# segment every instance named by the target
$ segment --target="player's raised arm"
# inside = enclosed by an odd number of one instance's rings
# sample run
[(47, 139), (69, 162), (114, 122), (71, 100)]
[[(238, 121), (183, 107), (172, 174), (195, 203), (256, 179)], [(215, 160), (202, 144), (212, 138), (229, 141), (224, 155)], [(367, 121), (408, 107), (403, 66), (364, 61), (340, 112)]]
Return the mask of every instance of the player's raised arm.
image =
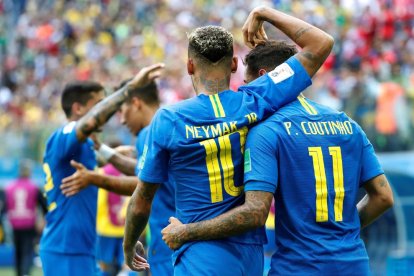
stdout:
[(267, 7), (259, 7), (252, 10), (247, 19), (242, 29), (245, 43), (251, 48), (254, 48), (265, 36), (263, 33), (263, 22), (265, 21), (270, 23), (284, 33), (298, 45), (303, 49), (296, 56), (311, 78), (316, 72), (317, 72), (328, 56), (334, 44), (334, 39), (330, 35), (318, 28), (297, 18)]
[(165, 65), (161, 63), (142, 68), (135, 77), (127, 84), (108, 97), (103, 100), (96, 105), (85, 115), (80, 119), (76, 125), (76, 134), (78, 139), (82, 141), (84, 140), (101, 126), (106, 123), (109, 118), (117, 111), (123, 102), (127, 99), (129, 88), (135, 88), (144, 86), (148, 84), (156, 78), (160, 76), (161, 70)]

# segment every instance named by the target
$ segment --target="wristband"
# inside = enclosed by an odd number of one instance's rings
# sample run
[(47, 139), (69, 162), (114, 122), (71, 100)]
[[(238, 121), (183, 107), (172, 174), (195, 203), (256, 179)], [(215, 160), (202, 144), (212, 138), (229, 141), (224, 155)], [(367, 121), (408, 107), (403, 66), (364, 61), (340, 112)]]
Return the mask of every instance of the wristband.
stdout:
[(98, 153), (107, 161), (114, 155), (116, 154), (116, 151), (110, 147), (104, 144), (100, 144), (102, 145), (99, 148)]

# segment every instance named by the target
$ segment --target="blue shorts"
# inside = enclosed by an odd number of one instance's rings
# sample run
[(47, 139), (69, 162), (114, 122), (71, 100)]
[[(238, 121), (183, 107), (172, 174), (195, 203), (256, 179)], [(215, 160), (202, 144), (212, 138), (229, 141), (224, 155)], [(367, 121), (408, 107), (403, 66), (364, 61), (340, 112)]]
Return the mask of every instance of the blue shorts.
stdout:
[(223, 276), (246, 275), (263, 275), (264, 260), (263, 251), (263, 246), (259, 245), (251, 245), (234, 243), (223, 241), (201, 241), (193, 244), (182, 253), (178, 258), (174, 267), (174, 275), (181, 275), (186, 276), (190, 275)]
[(275, 230), (276, 229), (266, 229), (266, 234), (268, 242), (264, 246), (264, 250), (265, 254), (271, 256), (276, 250)]
[(317, 262), (313, 260), (308, 260), (304, 259), (300, 261), (291, 261), (287, 260), (282, 263), (275, 261), (276, 257), (273, 257), (271, 264), (271, 268), (268, 275), (270, 276), (285, 275), (297, 276), (308, 275), (342, 275), (363, 276), (367, 276), (371, 275), (370, 271), (369, 262), (368, 260), (344, 261), (326, 260)]
[(165, 261), (161, 261), (156, 263), (148, 262), (150, 263), (150, 267), (151, 275), (156, 276), (173, 276), (174, 274), (174, 269), (173, 267), (171, 258)]
[(40, 256), (42, 263), (42, 269), (45, 276), (57, 276), (55, 275), (64, 276), (94, 276), (98, 275), (99, 271), (97, 267), (96, 261), (94, 257), (90, 255), (80, 255), (64, 254), (52, 252), (40, 251)]
[(123, 238), (117, 238), (101, 236), (98, 235), (97, 240), (97, 259), (100, 263), (101, 262), (108, 264), (112, 264), (115, 260), (116, 265), (122, 265), (124, 262), (123, 248), (122, 244), (123, 242)]

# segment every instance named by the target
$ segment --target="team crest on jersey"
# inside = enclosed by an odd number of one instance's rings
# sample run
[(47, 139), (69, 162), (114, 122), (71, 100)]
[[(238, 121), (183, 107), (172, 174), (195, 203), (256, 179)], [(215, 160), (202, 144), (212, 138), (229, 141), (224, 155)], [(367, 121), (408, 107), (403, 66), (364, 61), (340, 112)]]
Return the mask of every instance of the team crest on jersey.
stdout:
[(292, 69), (287, 63), (283, 63), (277, 67), (272, 71), (269, 73), (269, 77), (273, 80), (274, 83), (278, 83), (281, 82), (294, 75), (294, 71)]

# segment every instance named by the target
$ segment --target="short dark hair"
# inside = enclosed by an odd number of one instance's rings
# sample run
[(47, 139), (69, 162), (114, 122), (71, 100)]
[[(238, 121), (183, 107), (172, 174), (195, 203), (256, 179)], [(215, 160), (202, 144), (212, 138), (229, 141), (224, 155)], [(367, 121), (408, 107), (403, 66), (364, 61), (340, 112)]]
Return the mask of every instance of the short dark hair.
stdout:
[[(132, 98), (136, 97), (143, 101), (144, 102), (149, 105), (159, 105), (160, 103), (159, 95), (158, 90), (156, 83), (153, 81), (152, 82), (145, 86), (138, 88), (130, 89), (129, 94), (128, 100), (126, 101), (131, 102)], [(122, 81), (121, 84), (115, 89), (117, 90), (121, 88), (127, 84), (132, 78)]]
[(282, 40), (269, 40), (259, 45), (253, 49), (245, 56), (244, 63), (247, 67), (248, 73), (256, 75), (260, 69), (264, 69), (269, 72), (278, 66), (297, 53), (298, 51), (295, 45)]
[(61, 106), (64, 111), (67, 118), (71, 117), (71, 113), (72, 105), (76, 102), (85, 105), (92, 97), (92, 93), (96, 93), (104, 89), (103, 86), (96, 82), (90, 81), (74, 81), (67, 84), (64, 88), (61, 99)]
[(231, 33), (222, 27), (218, 26), (206, 26), (197, 28), (191, 32), (188, 36), (189, 42), (188, 48), (188, 52), (190, 57), (194, 57), (207, 63), (213, 64), (221, 62), (224, 59), (233, 58), (233, 37)]

